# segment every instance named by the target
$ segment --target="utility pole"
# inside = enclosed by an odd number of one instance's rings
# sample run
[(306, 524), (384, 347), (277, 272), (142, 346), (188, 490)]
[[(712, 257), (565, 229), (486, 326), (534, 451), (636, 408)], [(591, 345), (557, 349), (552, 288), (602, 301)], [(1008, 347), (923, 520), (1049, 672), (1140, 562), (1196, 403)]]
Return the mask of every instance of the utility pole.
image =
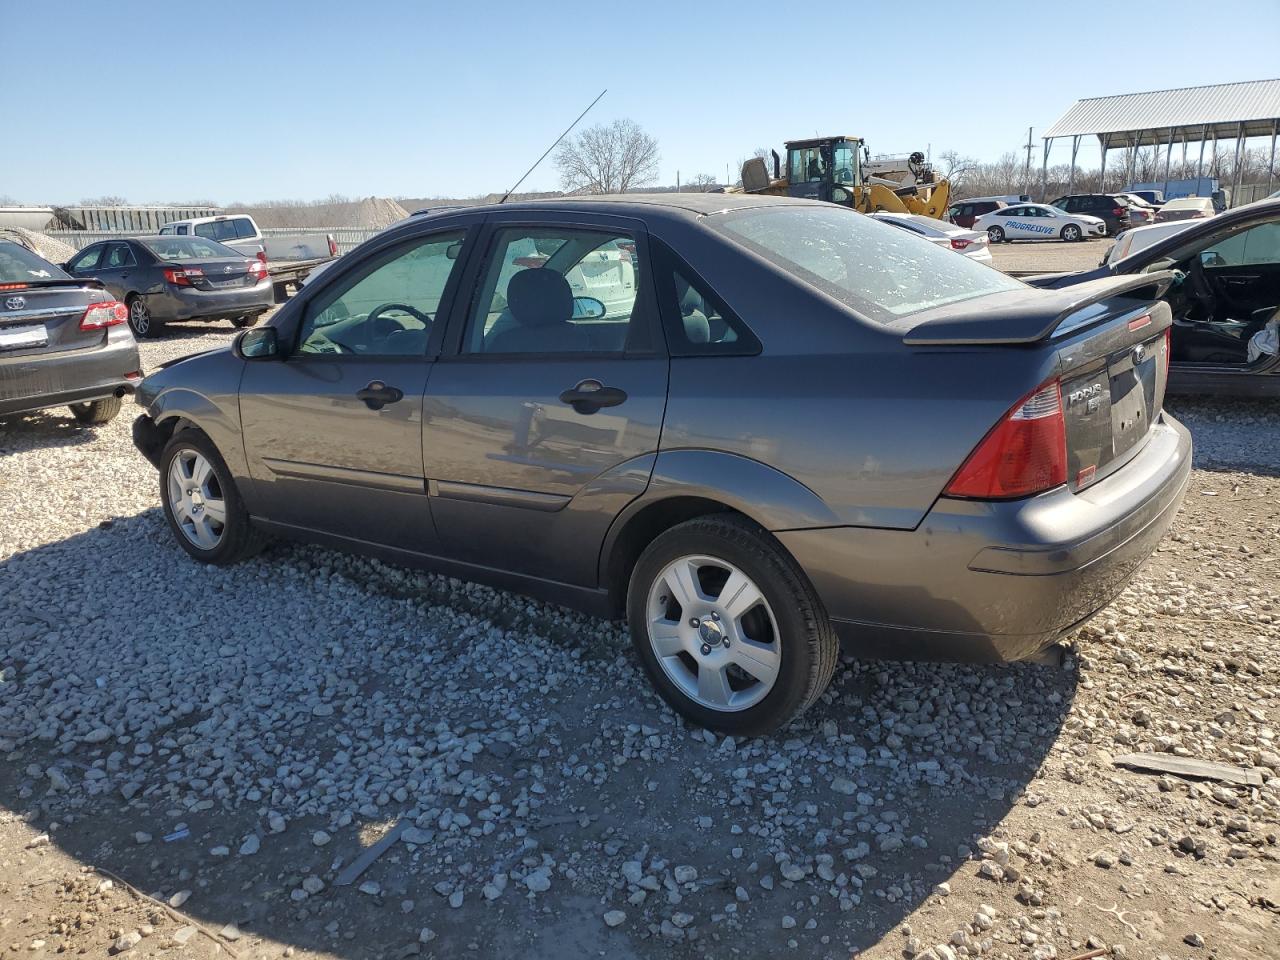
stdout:
[(1024, 178), (1023, 182), (1024, 188), (1024, 193), (1029, 195), (1029, 175), (1033, 145), (1033, 127), (1028, 127), (1028, 139), (1025, 145), (1026, 155), (1026, 159), (1024, 167)]

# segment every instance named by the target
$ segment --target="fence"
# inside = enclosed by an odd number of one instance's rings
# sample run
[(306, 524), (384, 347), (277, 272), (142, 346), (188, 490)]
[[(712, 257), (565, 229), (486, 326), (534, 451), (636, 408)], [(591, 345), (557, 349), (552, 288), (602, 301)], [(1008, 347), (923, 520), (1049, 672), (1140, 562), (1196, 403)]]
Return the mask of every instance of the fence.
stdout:
[[(361, 243), (382, 231), (376, 229), (350, 228), (263, 228), (262, 233), (268, 237), (285, 237), (324, 233), (332, 234), (341, 255), (349, 252)], [(98, 241), (140, 236), (137, 231), (89, 231), (46, 231), (46, 235), (68, 244), (78, 250)]]

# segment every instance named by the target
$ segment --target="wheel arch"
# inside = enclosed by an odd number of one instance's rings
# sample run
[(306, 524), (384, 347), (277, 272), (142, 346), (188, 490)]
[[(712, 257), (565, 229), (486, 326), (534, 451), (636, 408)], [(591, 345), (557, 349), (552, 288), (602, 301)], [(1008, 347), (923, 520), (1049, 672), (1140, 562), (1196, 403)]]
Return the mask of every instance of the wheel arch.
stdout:
[(817, 494), (798, 481), (761, 462), (732, 454), (703, 450), (688, 450), (659, 453), (646, 493), (628, 505), (613, 522), (601, 547), (598, 582), (607, 590), (610, 608), (619, 613), (624, 610), (629, 579), (640, 554), (657, 536), (676, 525), (698, 517), (716, 514), (731, 514), (747, 518), (766, 532), (809, 527), (838, 525), (840, 521)]

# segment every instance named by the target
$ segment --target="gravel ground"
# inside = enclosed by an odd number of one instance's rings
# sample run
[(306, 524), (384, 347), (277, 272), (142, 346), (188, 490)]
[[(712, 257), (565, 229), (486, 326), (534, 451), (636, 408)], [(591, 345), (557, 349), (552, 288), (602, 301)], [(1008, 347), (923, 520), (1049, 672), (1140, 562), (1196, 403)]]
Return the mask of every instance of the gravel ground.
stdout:
[[(763, 957), (1072, 958), (1102, 947), (1118, 958), (1280, 957), (1280, 574), (1277, 416), (1267, 404), (1178, 401), (1199, 445), (1190, 494), (1170, 536), (1123, 597), (1062, 647), (1060, 665), (987, 667), (846, 661), (821, 704), (777, 738), (736, 742), (687, 727), (651, 694), (620, 626), (487, 589), (314, 548), (280, 545), (236, 569), (199, 568), (175, 545), (159, 511), (156, 474), (131, 448), (131, 410), (96, 433), (57, 411), (0, 423), (0, 923), (0, 946), (33, 958), (58, 953), (258, 957)], [(1221, 762), (1257, 775), (1252, 787), (1141, 773), (1113, 765), (1114, 755), (1142, 751)], [(182, 328), (142, 349), (146, 366), (228, 339), (223, 326)], [(340, 871), (393, 828), (399, 836), (352, 885), (337, 885)]]
[(1059, 241), (1021, 241), (990, 245), (994, 266), (1004, 271), (1050, 273), (1088, 270), (1096, 267), (1113, 242), (1112, 237), (1068, 243)]

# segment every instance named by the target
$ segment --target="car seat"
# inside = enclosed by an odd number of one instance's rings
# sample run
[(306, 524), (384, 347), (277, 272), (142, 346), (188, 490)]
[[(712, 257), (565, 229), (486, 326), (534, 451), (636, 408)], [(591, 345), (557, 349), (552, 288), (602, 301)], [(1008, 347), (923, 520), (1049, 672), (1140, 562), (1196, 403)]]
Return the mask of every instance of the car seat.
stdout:
[(510, 278), (506, 294), (512, 325), (489, 335), (485, 340), (484, 353), (501, 353), (575, 352), (589, 349), (589, 341), (584, 332), (570, 321), (573, 311), (573, 295), (568, 281), (554, 270), (538, 268), (521, 270)]

